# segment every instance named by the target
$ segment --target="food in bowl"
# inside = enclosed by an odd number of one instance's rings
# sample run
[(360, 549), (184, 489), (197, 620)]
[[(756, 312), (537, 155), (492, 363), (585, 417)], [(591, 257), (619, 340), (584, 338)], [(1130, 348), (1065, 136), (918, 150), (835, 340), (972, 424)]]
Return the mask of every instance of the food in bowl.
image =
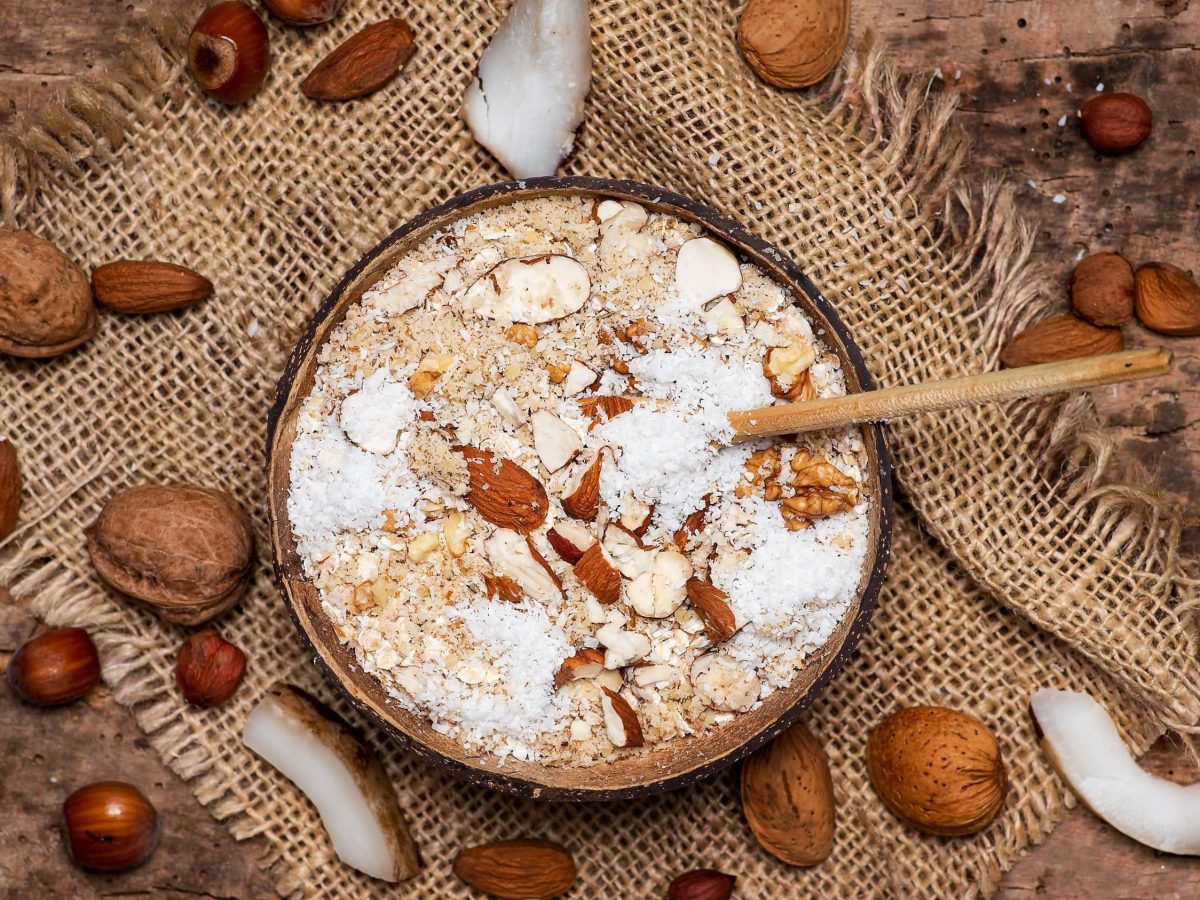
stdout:
[(840, 361), (785, 288), (692, 224), (635, 203), (580, 195), (518, 200), (463, 217), (419, 242), (349, 309), (320, 349), (313, 387), (300, 408), (290, 460), (289, 523), (303, 567), (338, 635), (397, 703), (472, 752), (564, 766), (590, 766), (724, 726), (788, 684), (824, 645), (854, 604), (869, 553), (867, 454), (857, 429), (732, 444), (727, 411), (846, 392)]

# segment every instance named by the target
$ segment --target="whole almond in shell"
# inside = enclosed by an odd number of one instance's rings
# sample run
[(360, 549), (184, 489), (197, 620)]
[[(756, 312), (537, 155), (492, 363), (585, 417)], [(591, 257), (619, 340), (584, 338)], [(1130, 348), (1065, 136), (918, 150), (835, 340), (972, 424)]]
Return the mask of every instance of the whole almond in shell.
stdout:
[(803, 724), (796, 724), (751, 756), (742, 770), (741, 795), (744, 814), (751, 830), (762, 847), (783, 862), (795, 866), (814, 866), (828, 857), (833, 847), (836, 819), (832, 780), (827, 760), (820, 742)]
[(392, 80), (413, 55), (415, 48), (413, 32), (405, 21), (394, 18), (367, 26), (340, 45), (315, 67), (301, 83), (300, 90), (310, 99), (328, 101), (342, 101), (367, 95), (382, 87)]
[(1141, 324), (1150, 329), (1167, 335), (1186, 336), (1200, 334), (1200, 287), (1186, 271), (1167, 263), (1150, 263), (1139, 267), (1136, 276), (1136, 311)]
[(972, 715), (940, 707), (918, 706), (900, 710), (882, 721), (870, 734), (866, 750), (868, 775), (876, 792), (887, 808), (900, 819), (926, 832), (948, 837), (975, 833), (988, 826), (1003, 804), (1009, 787), (1000, 749), (989, 728)]
[(101, 265), (92, 272), (92, 287), (98, 303), (117, 312), (132, 314), (145, 314), (172, 311), (196, 304), (208, 298), (214, 290), (210, 281), (187, 267), (166, 262), (122, 260)]
[(507, 900), (526, 900), (530, 898), (550, 898), (569, 891), (575, 883), (576, 871), (573, 859), (568, 851), (559, 844), (543, 840), (519, 839), (488, 843), (461, 851), (453, 863), (454, 874), (469, 885), (488, 894)]
[(1077, 265), (1072, 276), (1071, 291), (1072, 308), (1079, 317), (1097, 326), (1118, 326), (1132, 318), (1134, 304), (1134, 276), (1132, 268), (1128, 261), (1116, 253), (1096, 253), (1087, 257)]
[(791, 89), (811, 86), (823, 80), (839, 62), (848, 41), (850, 20), (850, 0), (750, 0), (740, 20), (737, 34), (739, 47), (750, 68), (763, 80), (778, 87)]
[(0, 439), (0, 541), (7, 537), (15, 528), (19, 518), (22, 484), (18, 460), (13, 443), (7, 439)]
[(1000, 360), (1005, 366), (1014, 367), (1044, 363), (1121, 351), (1124, 347), (1124, 339), (1119, 329), (1097, 327), (1071, 314), (1064, 314), (1045, 319), (1030, 326), (1013, 338), (1000, 353)]
[(111, 587), (147, 605), (167, 621), (188, 626), (207, 622), (234, 606), (246, 592), (253, 562), (253, 533), (249, 518), (239, 504), (225, 492), (184, 485), (144, 485), (121, 490), (107, 502), (95, 524), (87, 532), (87, 548), (97, 572)]
[(50, 243), (26, 231), (0, 227), (0, 353), (27, 358), (47, 358), (60, 355), (84, 343), (97, 333), (99, 322), (87, 276), (78, 266)]

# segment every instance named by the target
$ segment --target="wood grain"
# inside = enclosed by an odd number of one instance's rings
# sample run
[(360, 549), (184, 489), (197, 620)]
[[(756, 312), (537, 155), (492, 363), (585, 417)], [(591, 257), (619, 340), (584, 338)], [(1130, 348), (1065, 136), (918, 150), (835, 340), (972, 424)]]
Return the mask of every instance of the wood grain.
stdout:
[[(1039, 226), (1033, 256), (1066, 299), (1066, 283), (1078, 255), (1114, 249), (1137, 263), (1159, 258), (1194, 270), (1200, 266), (1200, 127), (1195, 103), (1200, 79), (1200, 0), (1093, 0), (1075, 3), (1038, 0), (854, 0), (854, 33), (869, 27), (891, 43), (902, 66), (914, 72), (941, 71), (930, 87), (960, 96), (960, 120), (975, 140), (974, 166), (1006, 173), (1019, 184), (1022, 212)], [(6, 755), (0, 778), (6, 816), (0, 835), (0, 890), (16, 896), (265, 896), (269, 893), (254, 864), (258, 842), (236, 845), (140, 741), (133, 718), (103, 694), (55, 720), (54, 741), (45, 740), (43, 715), (0, 695), (0, 748)], [(164, 786), (149, 793), (165, 816), (187, 823), (188, 847), (164, 844), (155, 860), (171, 859), (171, 867), (102, 878), (82, 875), (66, 862), (54, 824), (53, 778), (100, 773), (97, 760), (109, 752), (122, 765), (149, 773)], [(46, 97), (65, 79), (104, 62), (137, 27), (146, 0), (3, 0), (0, 4), (0, 123)], [(1200, 865), (1147, 851), (1077, 808), (1043, 845), (1028, 852), (1008, 874), (997, 897), (1012, 900), (1029, 897), (1068, 898), (1196, 896), (1200, 893)], [(1167, 339), (1176, 356), (1176, 373), (1160, 382), (1118, 386), (1095, 392), (1101, 411), (1120, 434), (1123, 450), (1157, 472), (1166, 491), (1188, 518), (1190, 547), (1200, 547), (1200, 339)], [(1155, 112), (1155, 129), (1147, 144), (1127, 157), (1099, 157), (1084, 142), (1073, 119), (1077, 109), (1099, 84), (1143, 95)], [(1161, 743), (1145, 759), (1191, 781), (1197, 777), (1177, 744)], [(10, 648), (31, 623), (15, 618), (0, 599), (0, 647)], [(1127, 345), (1159, 344), (1158, 337), (1132, 325), (1126, 327)]]

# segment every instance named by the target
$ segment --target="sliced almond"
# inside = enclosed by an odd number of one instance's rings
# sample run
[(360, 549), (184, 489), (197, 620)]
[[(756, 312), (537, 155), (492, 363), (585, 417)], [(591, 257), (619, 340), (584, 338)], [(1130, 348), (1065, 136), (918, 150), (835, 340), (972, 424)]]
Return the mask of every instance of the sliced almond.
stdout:
[(562, 596), (562, 589), (560, 580), (533, 545), (528, 536), (509, 529), (499, 529), (484, 541), (484, 550), (497, 575), (510, 579), (518, 585), (523, 593), (533, 599), (542, 602), (549, 602)]
[(596, 544), (596, 540), (587, 529), (573, 521), (565, 520), (558, 523), (547, 531), (546, 537), (551, 546), (562, 559), (573, 566), (578, 563), (587, 549)]
[(556, 415), (546, 410), (538, 410), (532, 414), (531, 419), (534, 447), (543, 464), (549, 472), (553, 473), (571, 461), (581, 448), (583, 443), (577, 432)]
[(599, 543), (595, 543), (588, 547), (574, 566), (574, 573), (599, 602), (608, 605), (614, 604), (620, 599), (621, 581), (620, 575)]
[(643, 659), (650, 652), (651, 646), (649, 638), (639, 632), (623, 629), (618, 625), (610, 622), (597, 629), (596, 638), (606, 648), (605, 665), (608, 669), (619, 669)]
[(691, 577), (686, 584), (686, 594), (693, 607), (703, 620), (707, 637), (714, 643), (727, 640), (733, 636), (739, 628), (734, 612), (728, 603), (728, 595), (708, 581), (697, 577)]
[(497, 457), (492, 452), (472, 447), (458, 447), (468, 465), (469, 491), (466, 499), (487, 522), (525, 534), (544, 524), (549, 507), (549, 501), (543, 485), (522, 467), (509, 460)]
[(657, 664), (634, 668), (633, 683), (636, 687), (644, 689), (655, 688), (669, 684), (675, 680), (676, 674), (676, 669), (668, 665)]
[(582, 412), (592, 420), (589, 430), (635, 408), (635, 402), (633, 398), (615, 395), (593, 395), (577, 401)]
[(623, 576), (632, 579), (650, 571), (653, 565), (655, 551), (644, 548), (636, 536), (618, 524), (611, 524), (606, 528), (602, 543), (613, 563)]
[(602, 687), (603, 694), (601, 701), (607, 734), (614, 746), (622, 748), (635, 748), (644, 745), (643, 733), (635, 713), (628, 703), (617, 693), (606, 687)]
[(571, 681), (582, 678), (592, 678), (600, 675), (604, 668), (604, 654), (601, 650), (594, 648), (584, 648), (579, 650), (571, 657), (564, 660), (554, 678), (554, 686), (559, 689)]
[(564, 487), (564, 496), (561, 502), (564, 511), (573, 518), (585, 521), (593, 521), (598, 513), (600, 498), (600, 477), (605, 453), (601, 450), (590, 459), (584, 459), (568, 478)]
[(734, 293), (741, 287), (742, 279), (739, 263), (733, 253), (722, 244), (707, 236), (687, 241), (680, 249), (677, 258), (675, 279), (677, 288), (684, 299), (697, 304), (704, 304), (721, 296)]
[(590, 368), (577, 360), (574, 360), (562, 384), (565, 396), (573, 396), (597, 384), (600, 376)]
[(508, 260), (497, 265), (468, 288), (464, 296), (466, 308), (485, 318), (530, 324), (538, 324), (558, 319), (578, 311), (590, 295), (590, 279), (584, 266), (567, 256), (549, 254)]
[(599, 686), (607, 688), (614, 691), (620, 691), (625, 681), (620, 670), (606, 668), (595, 677), (595, 681)]

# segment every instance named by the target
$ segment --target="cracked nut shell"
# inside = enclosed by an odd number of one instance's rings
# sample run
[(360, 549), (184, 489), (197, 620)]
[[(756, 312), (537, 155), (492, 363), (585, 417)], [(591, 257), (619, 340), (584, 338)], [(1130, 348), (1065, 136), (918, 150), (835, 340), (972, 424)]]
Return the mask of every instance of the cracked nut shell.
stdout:
[(9, 536), (16, 527), (19, 517), (21, 502), (21, 492), (22, 482), (18, 458), (13, 443), (7, 439), (0, 439), (0, 542)]
[(47, 358), (60, 355), (79, 346), (95, 335), (99, 327), (99, 320), (86, 273), (50, 243), (26, 231), (0, 227), (0, 353), (27, 358)]
[(253, 560), (253, 533), (249, 518), (237, 502), (225, 492), (184, 485), (159, 486), (147, 485), (121, 490), (110, 499), (87, 534), (88, 551), (99, 575), (113, 588), (150, 607), (167, 621), (184, 625), (199, 625), (212, 619), (234, 606), (247, 591)]

